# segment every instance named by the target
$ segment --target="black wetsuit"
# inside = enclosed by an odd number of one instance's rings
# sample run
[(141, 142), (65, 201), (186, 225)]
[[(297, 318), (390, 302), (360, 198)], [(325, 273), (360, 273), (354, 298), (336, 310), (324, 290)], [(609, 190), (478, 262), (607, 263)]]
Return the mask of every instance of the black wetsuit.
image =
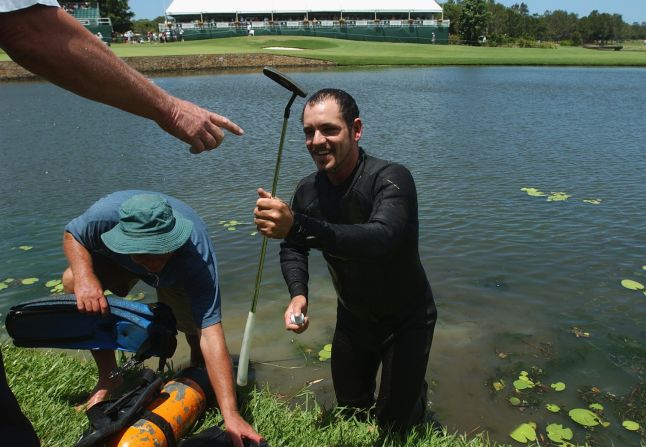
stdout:
[(378, 368), (382, 363), (382, 379), (376, 405), (376, 418), (381, 425), (393, 425), (404, 430), (421, 419), (425, 408), (426, 386), (424, 379), (436, 318), (436, 311), (430, 286), (418, 254), (418, 211), (415, 184), (409, 171), (402, 166), (369, 156), (361, 149), (358, 163), (352, 175), (341, 185), (332, 185), (324, 173), (313, 173), (299, 183), (291, 205), (294, 215), (294, 226), (281, 246), (280, 258), (282, 270), (291, 295), (308, 295), (308, 253), (311, 248), (322, 250), (338, 296), (338, 315), (332, 350), (332, 373), (337, 401), (340, 406), (369, 409), (374, 403), (375, 380)]

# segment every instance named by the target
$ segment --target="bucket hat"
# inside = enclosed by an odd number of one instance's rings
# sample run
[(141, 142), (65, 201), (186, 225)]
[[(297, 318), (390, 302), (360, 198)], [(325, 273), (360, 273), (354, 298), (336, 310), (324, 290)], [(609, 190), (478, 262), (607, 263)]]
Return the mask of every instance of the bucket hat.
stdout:
[(172, 208), (166, 199), (158, 195), (150, 194), (139, 194), (133, 196), (122, 203), (119, 208), (119, 222), (115, 227), (101, 235), (101, 239), (112, 252), (123, 254), (165, 254), (177, 250), (189, 239), (194, 224)]

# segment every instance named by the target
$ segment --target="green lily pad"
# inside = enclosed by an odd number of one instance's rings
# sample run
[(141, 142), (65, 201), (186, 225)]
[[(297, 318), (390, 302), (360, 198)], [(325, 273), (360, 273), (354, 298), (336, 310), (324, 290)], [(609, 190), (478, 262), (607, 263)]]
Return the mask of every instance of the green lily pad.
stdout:
[(560, 424), (549, 424), (546, 428), (548, 438), (556, 443), (560, 443), (564, 441), (568, 441), (572, 439), (573, 434), (572, 430), (566, 427), (565, 428)]
[(39, 281), (38, 278), (33, 278), (26, 278), (21, 280), (21, 284), (26, 285), (30, 285), (35, 283)]
[(51, 288), (61, 284), (63, 282), (59, 279), (54, 279), (56, 280), (51, 280), (45, 283), (45, 287)]
[(551, 383), (551, 388), (558, 392), (565, 390), (566, 386), (563, 382), (557, 382), (552, 384)]
[(646, 265), (644, 265), (643, 267), (642, 265), (642, 269), (646, 271)]
[(331, 352), (323, 349), (324, 350), (320, 350), (318, 354), (319, 356), (319, 360), (322, 361), (328, 360), (331, 356)]
[(236, 229), (237, 228), (233, 226), (229, 226), (228, 228), (227, 226), (228, 231), (235, 231)]
[(1, 290), (5, 289), (9, 287), (8, 285), (4, 283), (0, 283), (0, 290)]
[(579, 424), (586, 427), (590, 427), (598, 425), (601, 423), (599, 416), (593, 412), (587, 409), (576, 408), (569, 411), (568, 416), (569, 414), (570, 418)]
[(636, 422), (630, 420), (626, 420), (622, 422), (622, 426), (626, 429), (630, 431), (637, 431), (640, 429), (640, 425)]
[(326, 352), (331, 352), (332, 350), (332, 344), (327, 344), (323, 346), (323, 350), (328, 351)]
[(556, 413), (560, 411), (560, 407), (558, 405), (554, 404), (548, 404), (550, 403), (546, 404), (546, 409), (551, 412)]
[(528, 423), (524, 423), (519, 426), (510, 433), (510, 437), (518, 442), (523, 443), (532, 442), (536, 440), (536, 434), (535, 430), (536, 428), (536, 424), (532, 422)]
[(4, 281), (4, 283), (8, 284), (14, 282), (14, 278), (6, 278)]
[(552, 192), (547, 198), (546, 200), (551, 202), (554, 201), (564, 201), (571, 197), (571, 195), (569, 195), (564, 192)]
[(626, 288), (632, 290), (641, 290), (645, 288), (644, 285), (636, 281), (628, 279), (625, 279), (621, 281), (621, 285)]
[(603, 201), (600, 199), (583, 199), (583, 203), (584, 202), (589, 204), (598, 205)]
[(530, 196), (536, 197), (540, 196), (544, 196), (547, 194), (543, 192), (542, 192), (535, 188), (530, 188), (525, 187), (520, 190), (525, 192)]
[(518, 379), (513, 382), (514, 387), (518, 390), (522, 390), (534, 387), (530, 383), (524, 380)]
[(598, 403), (593, 403), (589, 405), (589, 408), (593, 410), (599, 411), (603, 411), (604, 409), (603, 405), (602, 405)]
[(517, 397), (513, 396), (508, 399), (509, 403), (513, 406), (518, 406), (522, 403), (520, 399)]
[(31, 250), (34, 247), (26, 245), (22, 245), (18, 247), (20, 250), (27, 251)]

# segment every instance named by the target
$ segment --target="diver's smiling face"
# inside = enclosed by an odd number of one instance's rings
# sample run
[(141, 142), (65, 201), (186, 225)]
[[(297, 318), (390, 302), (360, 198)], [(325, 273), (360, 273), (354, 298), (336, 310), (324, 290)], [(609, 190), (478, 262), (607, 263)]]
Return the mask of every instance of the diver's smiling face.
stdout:
[(338, 105), (333, 98), (327, 98), (322, 101), (307, 105), (303, 112), (303, 128), (306, 146), (319, 171), (325, 172), (332, 183), (336, 184), (340, 183), (350, 175), (356, 165), (359, 153), (358, 148), (358, 142), (361, 137), (362, 125), (360, 118), (356, 118), (351, 128), (344, 121)]

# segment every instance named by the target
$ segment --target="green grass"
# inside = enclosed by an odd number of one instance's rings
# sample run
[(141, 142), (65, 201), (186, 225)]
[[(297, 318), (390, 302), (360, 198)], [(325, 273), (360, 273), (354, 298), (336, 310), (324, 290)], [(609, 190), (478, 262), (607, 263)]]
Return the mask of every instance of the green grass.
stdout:
[[(332, 61), (340, 65), (358, 66), (363, 65), (561, 65), (584, 66), (646, 66), (646, 51), (600, 51), (584, 49), (579, 47), (561, 47), (554, 49), (477, 47), (450, 45), (435, 45), (377, 42), (366, 42), (313, 37), (287, 36), (258, 36), (251, 38), (247, 36), (163, 44), (115, 44), (111, 47), (119, 57), (187, 55), (192, 54), (209, 54), (270, 53)], [(304, 51), (265, 50), (268, 46), (278, 46), (304, 48)], [(6, 54), (0, 53), (0, 60), (8, 60)], [(631, 45), (630, 49), (639, 49), (639, 44)]]
[[(305, 389), (291, 401), (281, 400), (266, 387), (262, 389), (252, 389), (244, 396), (243, 415), (266, 438), (272, 447), (322, 447), (327, 446), (356, 447), (493, 447), (502, 445), (488, 441), (485, 434), (471, 436), (433, 432), (430, 426), (424, 426), (414, 431), (405, 439), (380, 433), (372, 423), (342, 417), (335, 411), (324, 411), (317, 404), (312, 392)], [(87, 425), (85, 414), (74, 411), (74, 405), (84, 402), (95, 383), (96, 369), (93, 362), (78, 359), (64, 353), (38, 350), (16, 348), (8, 343), (1, 346), (10, 385), (24, 411), (33, 424), (42, 442), (43, 447), (73, 446)], [(209, 410), (199, 430), (217, 423), (221, 423), (221, 418), (217, 410)]]

